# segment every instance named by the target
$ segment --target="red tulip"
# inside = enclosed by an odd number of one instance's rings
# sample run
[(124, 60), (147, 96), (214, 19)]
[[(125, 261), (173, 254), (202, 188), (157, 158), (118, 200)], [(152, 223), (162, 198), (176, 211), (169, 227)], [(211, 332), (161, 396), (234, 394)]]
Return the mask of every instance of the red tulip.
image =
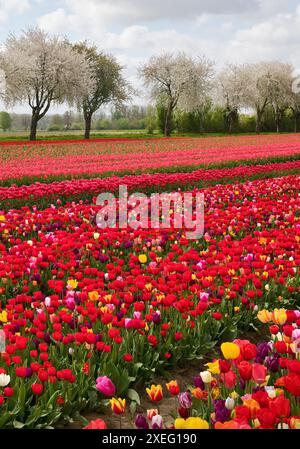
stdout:
[(246, 381), (251, 379), (252, 377), (252, 366), (250, 362), (245, 361), (241, 361), (238, 365), (238, 370), (240, 375), (242, 379)]
[(270, 401), (269, 406), (270, 409), (274, 414), (277, 418), (286, 418), (290, 416), (290, 402), (289, 400), (285, 398), (283, 394), (280, 394), (279, 396)]
[(38, 383), (33, 383), (35, 384), (32, 384), (31, 388), (34, 395), (41, 395), (43, 391), (43, 385)]
[(254, 363), (252, 366), (252, 377), (254, 381), (258, 384), (260, 384), (264, 383), (266, 379), (267, 369), (265, 366), (257, 363)]

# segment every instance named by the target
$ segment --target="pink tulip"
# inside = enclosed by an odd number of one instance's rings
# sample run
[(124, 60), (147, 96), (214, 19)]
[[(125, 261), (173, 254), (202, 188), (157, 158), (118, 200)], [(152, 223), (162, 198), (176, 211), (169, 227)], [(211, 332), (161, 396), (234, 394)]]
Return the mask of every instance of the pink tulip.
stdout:
[(254, 381), (258, 384), (260, 384), (264, 383), (266, 378), (267, 368), (263, 365), (256, 363), (255, 362), (252, 366), (252, 377)]
[(112, 381), (106, 376), (101, 376), (103, 377), (98, 377), (96, 380), (96, 389), (102, 393), (106, 396), (114, 396), (116, 391), (116, 388)]

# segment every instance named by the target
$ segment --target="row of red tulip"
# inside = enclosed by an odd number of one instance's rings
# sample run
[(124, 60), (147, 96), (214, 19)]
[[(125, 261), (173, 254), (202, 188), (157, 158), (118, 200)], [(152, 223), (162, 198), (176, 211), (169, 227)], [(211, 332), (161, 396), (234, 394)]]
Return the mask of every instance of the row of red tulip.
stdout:
[(295, 170), (300, 169), (300, 161), (274, 163), (265, 165), (241, 166), (232, 168), (214, 169), (201, 169), (186, 173), (163, 173), (135, 175), (129, 175), (120, 177), (114, 176), (108, 178), (80, 179), (57, 182), (46, 184), (38, 182), (30, 185), (4, 187), (0, 187), (0, 195), (3, 200), (22, 198), (22, 199), (47, 197), (51, 196), (72, 195), (76, 196), (81, 194), (88, 193), (97, 195), (101, 192), (108, 191), (116, 191), (120, 185), (126, 185), (128, 190), (139, 189), (144, 189), (148, 187), (157, 187), (176, 186), (195, 185), (196, 183), (238, 178), (241, 177), (248, 177), (263, 173), (275, 171)]

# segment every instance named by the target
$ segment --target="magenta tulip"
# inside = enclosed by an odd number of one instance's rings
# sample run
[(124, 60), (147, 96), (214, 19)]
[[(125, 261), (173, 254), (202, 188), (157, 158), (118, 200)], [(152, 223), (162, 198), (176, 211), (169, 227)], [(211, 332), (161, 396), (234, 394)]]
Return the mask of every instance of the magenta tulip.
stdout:
[(106, 396), (114, 396), (116, 391), (116, 388), (112, 381), (106, 376), (101, 376), (103, 377), (98, 377), (96, 380), (96, 389), (102, 393)]

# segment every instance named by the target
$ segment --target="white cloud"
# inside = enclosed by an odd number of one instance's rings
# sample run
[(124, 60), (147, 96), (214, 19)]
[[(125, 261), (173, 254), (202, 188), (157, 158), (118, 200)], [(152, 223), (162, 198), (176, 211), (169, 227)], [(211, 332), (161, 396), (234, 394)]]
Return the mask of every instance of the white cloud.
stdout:
[(66, 34), (73, 41), (87, 39), (97, 44), (99, 48), (109, 51), (115, 54), (122, 64), (126, 65), (126, 76), (136, 85), (140, 85), (136, 78), (136, 67), (152, 54), (157, 54), (164, 50), (174, 52), (181, 50), (198, 55), (204, 54), (216, 62), (218, 69), (226, 62), (243, 62), (264, 59), (279, 59), (292, 62), (300, 69), (300, 54), (299, 50), (300, 32), (300, 0), (291, 0), (284, 2), (280, 0), (140, 0), (55, 0), (53, 3), (45, 0), (0, 0), (0, 24), (17, 13), (22, 15), (31, 5), (35, 4), (29, 19), (23, 28), (34, 22), (49, 32)]
[[(182, 50), (199, 55), (205, 54), (216, 62), (218, 67), (228, 61), (239, 62), (278, 58), (291, 61), (300, 66), (300, 56), (298, 56), (298, 43), (300, 39), (300, 5), (296, 10), (295, 1), (285, 2), (278, 0), (251, 0), (247, 1), (231, 0), (224, 2), (213, 0), (208, 1), (200, 0), (164, 0), (117, 0), (113, 2), (106, 0), (65, 0), (60, 2), (61, 7), (39, 18), (38, 23), (41, 27), (51, 32), (71, 33), (73, 39), (91, 39), (101, 48), (118, 53), (127, 66), (134, 64), (130, 71), (133, 75), (138, 61), (142, 61), (151, 55), (163, 51), (177, 51)], [(289, 11), (294, 3), (294, 12)], [(176, 21), (179, 18), (187, 22)]]
[(255, 24), (247, 29), (238, 30), (228, 46), (228, 51), (232, 53), (241, 60), (275, 59), (274, 58), (292, 62), (300, 67), (299, 40), (300, 42), (300, 4), (294, 13), (284, 14), (278, 14), (268, 20)]
[(60, 8), (45, 15), (40, 18), (39, 23), (52, 31), (56, 31), (63, 23), (67, 26), (78, 26), (82, 28), (83, 24), (89, 27), (98, 24), (114, 25), (116, 23), (123, 26), (136, 24), (138, 22), (142, 22), (158, 20), (166, 20), (171, 21), (177, 19), (181, 21), (185, 19), (194, 20), (199, 16), (203, 18), (208, 14), (229, 14), (250, 13), (260, 8), (260, 3), (262, 0), (229, 0), (225, 1), (215, 0), (184, 0), (186, 1), (178, 0), (116, 0), (112, 1), (106, 0), (64, 0)]
[(14, 16), (16, 14), (22, 14), (30, 8), (30, 5), (29, 0), (0, 0), (0, 24), (4, 24), (9, 18), (10, 16)]

